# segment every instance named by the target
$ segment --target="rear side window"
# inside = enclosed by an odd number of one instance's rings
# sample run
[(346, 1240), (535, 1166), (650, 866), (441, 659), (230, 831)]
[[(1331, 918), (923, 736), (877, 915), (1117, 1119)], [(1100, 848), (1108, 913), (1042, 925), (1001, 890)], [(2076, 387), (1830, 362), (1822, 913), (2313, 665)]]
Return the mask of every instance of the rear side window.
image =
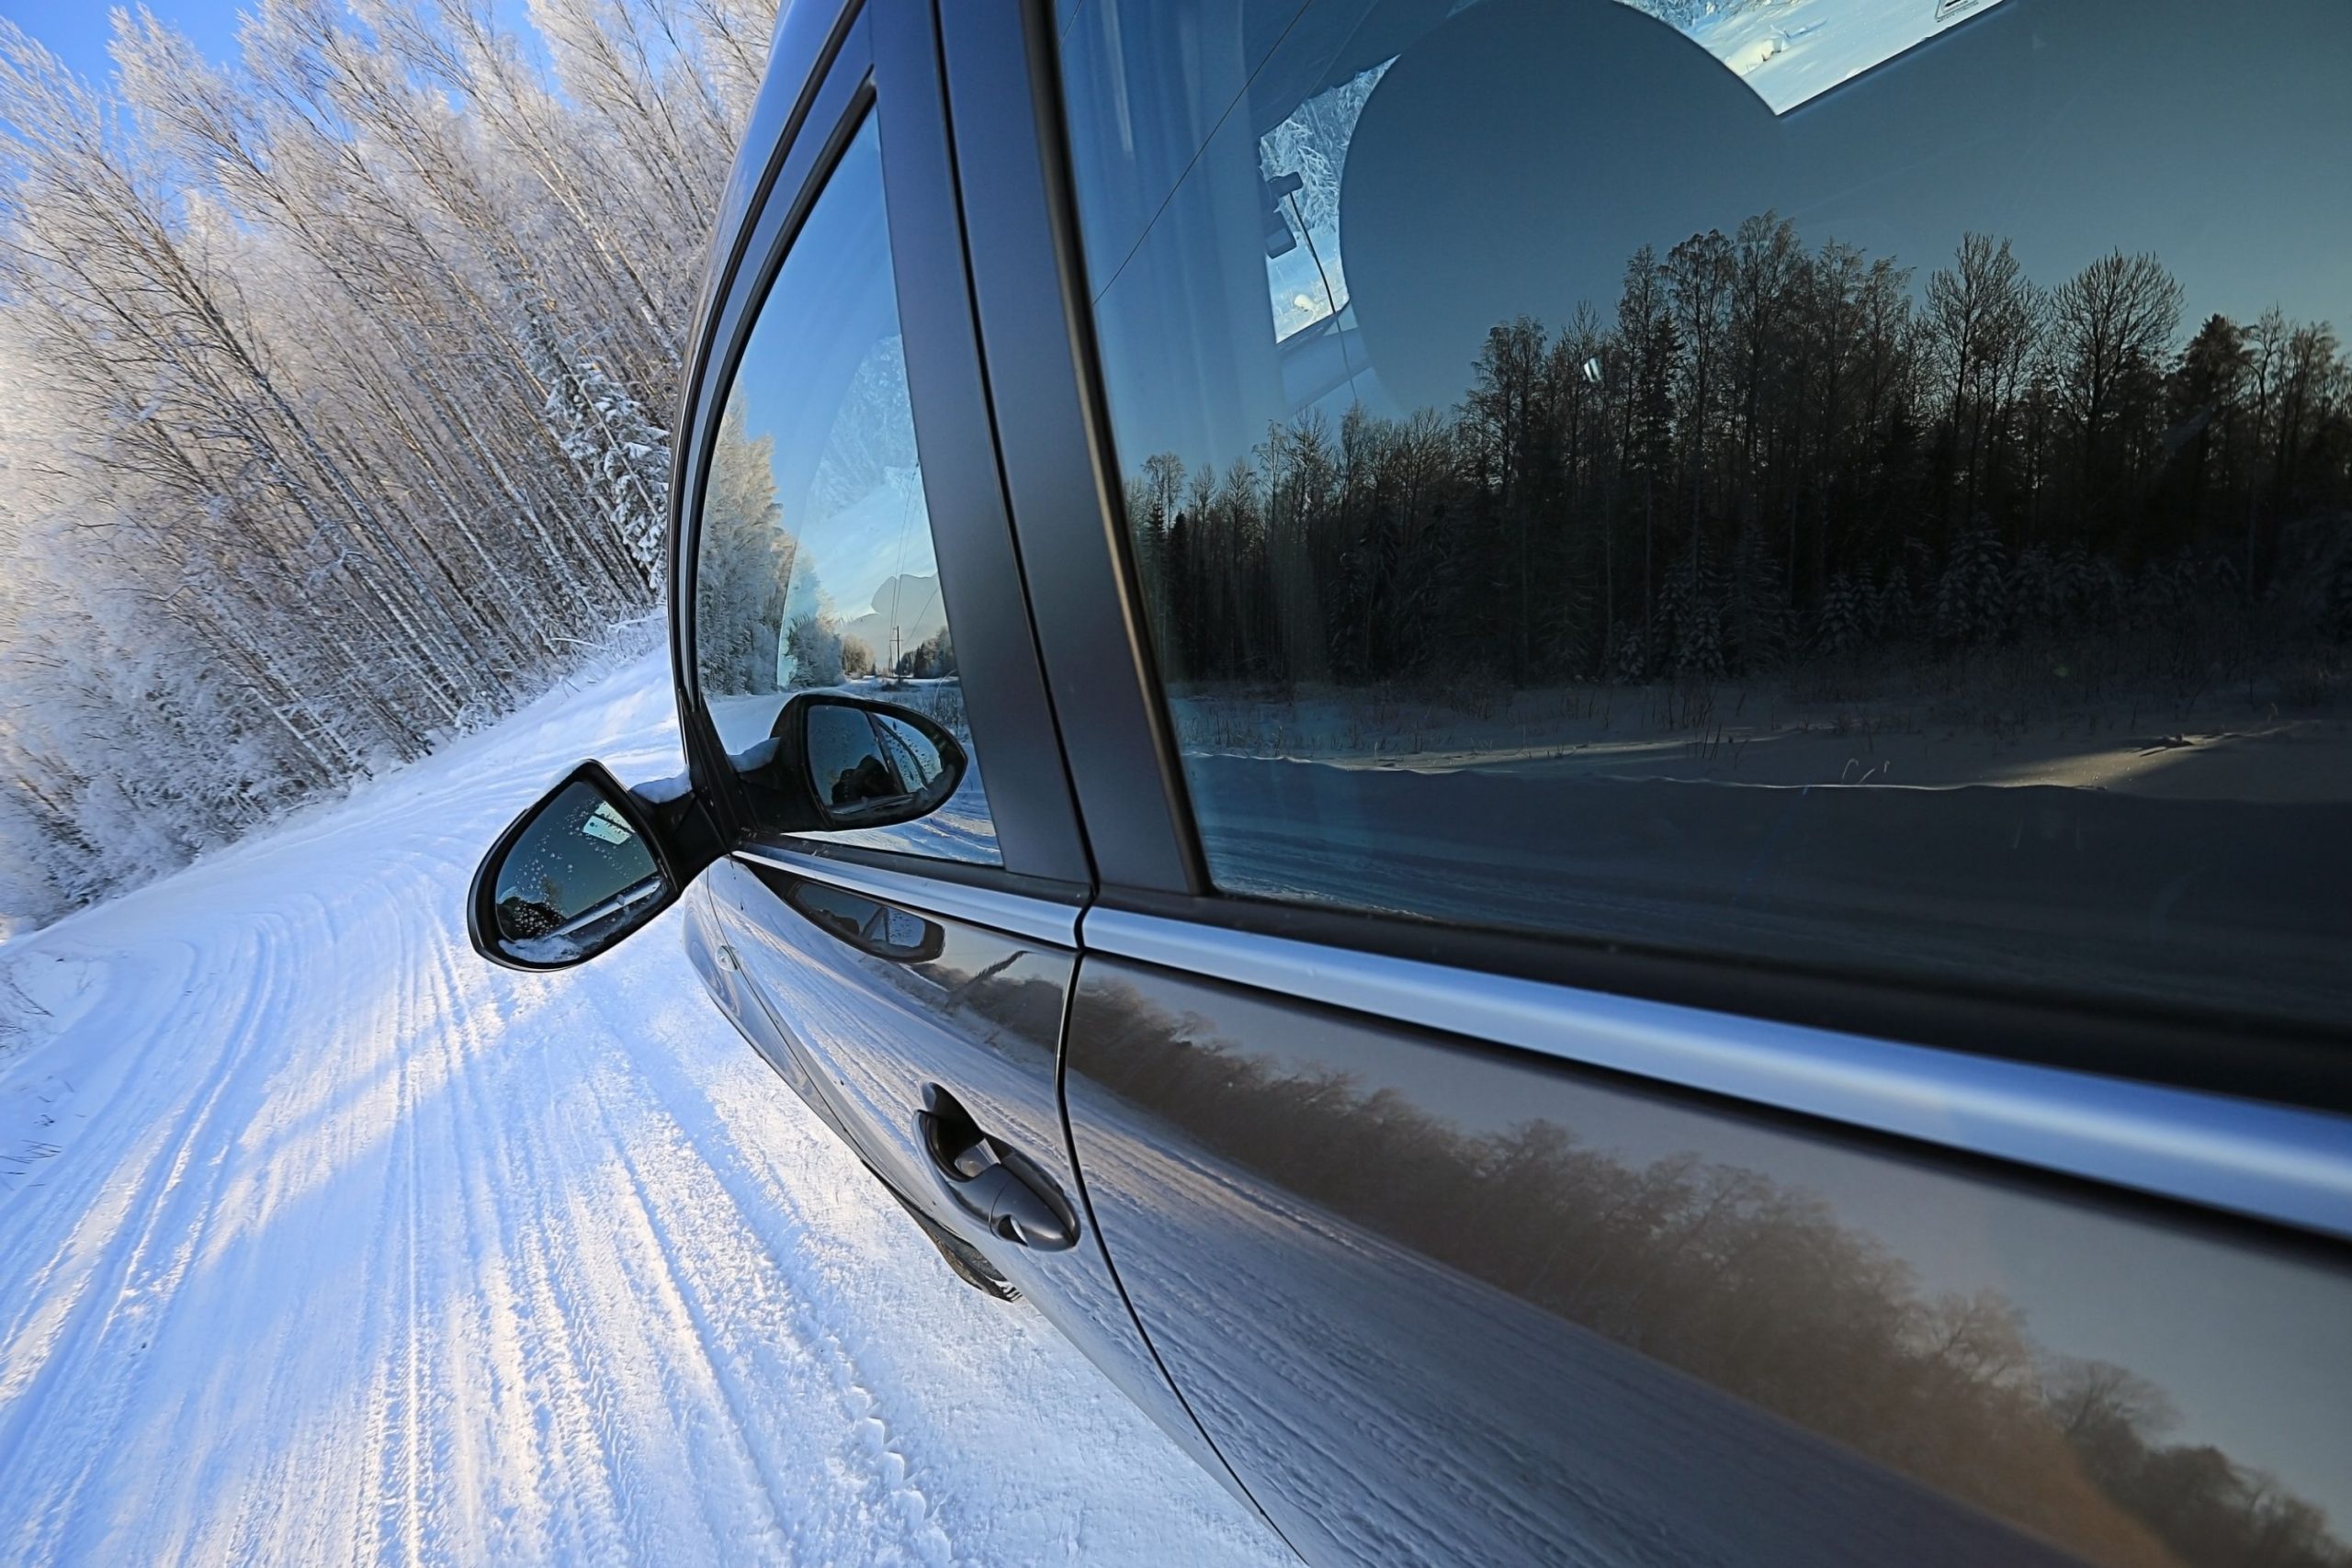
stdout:
[(1081, 0), (1061, 38), (1075, 179), (1118, 463), (1159, 666), (1210, 868), (1220, 890), (1600, 942), (2339, 1030), (2352, 994), (2352, 375), (2334, 323), (2352, 309), (2352, 186), (2324, 172), (2352, 141), (2352, 10), (2336, 0), (1248, 0), (1170, 8)]

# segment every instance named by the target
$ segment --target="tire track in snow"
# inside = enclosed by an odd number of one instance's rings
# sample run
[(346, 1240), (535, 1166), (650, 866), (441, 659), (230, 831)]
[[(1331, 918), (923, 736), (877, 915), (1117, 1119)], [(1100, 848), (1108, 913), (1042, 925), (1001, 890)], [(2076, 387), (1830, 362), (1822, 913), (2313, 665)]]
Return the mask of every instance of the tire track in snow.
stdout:
[[(876, 1390), (855, 1348), (838, 1325), (846, 1316), (828, 1295), (824, 1272), (808, 1269), (773, 1292), (756, 1289), (763, 1258), (756, 1236), (740, 1228), (730, 1240), (741, 1249), (736, 1294), (779, 1314), (798, 1351), (823, 1363), (822, 1381), (832, 1390), (847, 1423), (843, 1433), (855, 1438), (846, 1461), (866, 1495), (878, 1494), (886, 1508), (917, 1529), (918, 1559), (927, 1562), (962, 1561), (946, 1518), (922, 1487), (919, 1441), (898, 1429), (885, 1392)], [(807, 1239), (807, 1219), (796, 1196), (775, 1180), (772, 1170), (756, 1168), (731, 1139), (695, 1136), (664, 1110), (662, 1139), (689, 1146), (693, 1162), (673, 1162), (718, 1185), (728, 1213), (783, 1212), (793, 1215), (796, 1247)], [(718, 1124), (715, 1110), (697, 1089), (655, 1069), (652, 1073), (673, 1080), (660, 1086), (687, 1109), (703, 1111), (700, 1125)]]
[(664, 667), (651, 660), (602, 689), (565, 693), (428, 762), (10, 948), (85, 963), (92, 1000), (69, 1022), (0, 1058), (0, 1092), (61, 1074), (78, 1087), (74, 1125), (34, 1191), (0, 1183), (0, 1531), (12, 1561), (459, 1562), (1276, 1562), (1280, 1549), (1029, 1311), (986, 1302), (951, 1280), (920, 1235), (707, 1002), (668, 930), (570, 976), (517, 977), (479, 963), (455, 919), (474, 855), (513, 812), (574, 756), (596, 752), (648, 775), (673, 765)]
[[(139, 1216), (113, 1237), (69, 1320), (60, 1325), (57, 1350), (9, 1412), (17, 1420), (0, 1420), (0, 1451), (36, 1456), (28, 1479), (39, 1501), (28, 1500), (28, 1545), (36, 1556), (54, 1550), (61, 1525), (115, 1437), (115, 1425), (134, 1385), (128, 1376), (88, 1376), (106, 1362), (132, 1364), (163, 1336), (187, 1266), (211, 1221), (223, 1165), (218, 1138), (209, 1135), (223, 1098), (241, 1086), (236, 1042), (263, 1026), (271, 995), (271, 943), (256, 941), (240, 947), (262, 965), (262, 986), (247, 992), (229, 1026), (217, 1032), (219, 1045), (202, 1088), (142, 1173), (125, 1214)], [(66, 1382), (88, 1389), (87, 1396), (70, 1400), (43, 1397), (50, 1387)]]
[[(492, 1328), (492, 1359), (516, 1380), (531, 1432), (528, 1490), (555, 1516), (569, 1514), (571, 1538), (558, 1553), (588, 1561), (644, 1560), (661, 1555), (660, 1523), (635, 1506), (628, 1479), (635, 1458), (628, 1427), (615, 1415), (618, 1398), (609, 1360), (623, 1348), (596, 1343), (589, 1305), (594, 1291), (577, 1266), (577, 1237), (568, 1204), (549, 1203), (550, 1194), (561, 1194), (563, 1162), (554, 1156), (528, 1104), (507, 1086), (477, 1085), (469, 1076), (464, 1081), (469, 1123), (482, 1129), (503, 1128), (506, 1135), (488, 1141), (479, 1182), (497, 1191), (523, 1195), (530, 1206), (520, 1213), (503, 1201), (476, 1202), (475, 1224), (486, 1219), (497, 1237), (509, 1303), (504, 1328)], [(460, 1018), (472, 1012), (448, 949), (435, 956), (443, 1006)], [(542, 1104), (554, 1102), (557, 1081), (546, 1069), (551, 1053), (540, 1051), (533, 1078)]]
[[(893, 1542), (872, 1541), (874, 1562), (910, 1561), (937, 1567), (962, 1560), (910, 1473), (913, 1466), (894, 1441), (880, 1402), (861, 1382), (855, 1358), (788, 1284), (776, 1291), (762, 1288), (765, 1259), (751, 1234), (739, 1225), (704, 1224), (694, 1252), (720, 1264), (717, 1290), (704, 1284), (702, 1265), (682, 1247), (663, 1212), (674, 1204), (687, 1208), (690, 1225), (695, 1216), (693, 1194), (656, 1193), (633, 1147), (681, 1152), (690, 1145), (682, 1129), (661, 1111), (659, 1130), (625, 1134), (615, 1125), (600, 1083), (599, 1101), (649, 1235), (658, 1247), (673, 1292), (727, 1388), (730, 1413), (738, 1415), (736, 1438), (774, 1491), (785, 1491), (775, 1458), (760, 1453), (753, 1426), (742, 1418), (744, 1383), (763, 1374), (788, 1376), (806, 1386), (812, 1398), (831, 1393), (841, 1417), (829, 1478), (836, 1490), (848, 1494), (850, 1524), (877, 1526), (898, 1538)], [(720, 1189), (702, 1195), (701, 1212), (729, 1215), (742, 1212), (718, 1165), (706, 1159), (662, 1161), (667, 1170), (689, 1172), (695, 1185)], [(780, 1331), (792, 1355), (786, 1359), (758, 1330)], [(834, 1543), (820, 1540), (806, 1561), (823, 1562)], [(747, 1314), (758, 1320), (745, 1329), (735, 1321)]]

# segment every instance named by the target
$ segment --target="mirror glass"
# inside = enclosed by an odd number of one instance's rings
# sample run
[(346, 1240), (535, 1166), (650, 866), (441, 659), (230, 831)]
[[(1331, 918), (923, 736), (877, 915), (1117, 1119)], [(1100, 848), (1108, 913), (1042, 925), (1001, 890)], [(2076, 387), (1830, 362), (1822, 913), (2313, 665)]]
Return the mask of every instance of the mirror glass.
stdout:
[(493, 901), (499, 942), (508, 954), (527, 964), (560, 964), (588, 958), (660, 907), (667, 886), (650, 848), (619, 807), (591, 782), (576, 778), (547, 799), (508, 849), (496, 872)]
[(817, 802), (833, 821), (843, 826), (882, 819), (901, 820), (936, 805), (952, 786), (949, 765), (937, 743), (912, 721), (865, 707), (806, 698), (806, 755)]
[(929, 737), (912, 724), (889, 714), (872, 714), (876, 735), (885, 754), (912, 793), (922, 795), (937, 784), (948, 770), (938, 748)]

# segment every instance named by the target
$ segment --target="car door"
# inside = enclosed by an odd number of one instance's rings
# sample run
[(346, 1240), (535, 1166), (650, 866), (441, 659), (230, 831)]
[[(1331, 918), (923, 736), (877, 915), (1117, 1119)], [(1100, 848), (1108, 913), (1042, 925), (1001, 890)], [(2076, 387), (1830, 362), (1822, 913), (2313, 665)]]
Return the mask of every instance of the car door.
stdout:
[(2242, 350), (2324, 340), (2332, 276), (2309, 240), (2352, 227), (2344, 197), (2277, 184), (2270, 148), (2344, 142), (2347, 15), (2326, 3), (1680, 7), (1589, 0), (1141, 6), (954, 6), (943, 20), (984, 342), (1038, 633), (1099, 876), (1062, 1052), (1066, 1107), (1086, 1196), (1146, 1332), (1225, 1460), (1312, 1562), (2335, 1563), (2352, 1529), (2352, 1136), (2343, 1032), (2352, 797), (2329, 706), (2298, 672), (2341, 658), (2320, 598), (2346, 544), (2346, 470), (2307, 467), (2290, 498), (2242, 433), (2282, 429)]
[[(797, 6), (786, 20), (721, 230), (741, 237), (720, 251), (683, 441), (684, 517), (673, 590), (682, 715), (697, 780), (734, 848), (703, 879), (695, 925), (717, 994), (788, 1081), (972, 1277), (1034, 1303), (1213, 1472), (1225, 1474), (1142, 1342), (1083, 1209), (1058, 1111), (1056, 1052), (1075, 963), (1075, 918), (1089, 880), (1038, 672), (979, 392), (926, 5), (877, 0), (839, 13)], [(842, 692), (887, 708), (826, 710), (806, 743), (821, 779), (909, 767), (930, 741), (889, 713), (913, 711), (951, 733), (967, 771), (944, 806), (902, 827), (779, 833), (733, 761), (762, 750), (795, 695)]]

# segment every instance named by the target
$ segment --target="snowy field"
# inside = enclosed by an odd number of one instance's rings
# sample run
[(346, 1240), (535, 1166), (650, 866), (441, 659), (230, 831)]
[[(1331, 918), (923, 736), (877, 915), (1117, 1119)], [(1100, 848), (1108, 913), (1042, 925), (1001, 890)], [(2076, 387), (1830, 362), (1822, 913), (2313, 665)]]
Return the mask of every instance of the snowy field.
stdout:
[(1260, 1562), (1287, 1561), (1274, 1542), (1028, 1308), (994, 1303), (953, 1280), (926, 1241), (707, 1002), (668, 922), (578, 973), (537, 978), (491, 969), (466, 947), (458, 903), (475, 858), (504, 820), (580, 755), (647, 774), (675, 764), (666, 665), (656, 657), (592, 688), (558, 693), (504, 726), (174, 877), (0, 948), (0, 1556), (12, 1562)]

